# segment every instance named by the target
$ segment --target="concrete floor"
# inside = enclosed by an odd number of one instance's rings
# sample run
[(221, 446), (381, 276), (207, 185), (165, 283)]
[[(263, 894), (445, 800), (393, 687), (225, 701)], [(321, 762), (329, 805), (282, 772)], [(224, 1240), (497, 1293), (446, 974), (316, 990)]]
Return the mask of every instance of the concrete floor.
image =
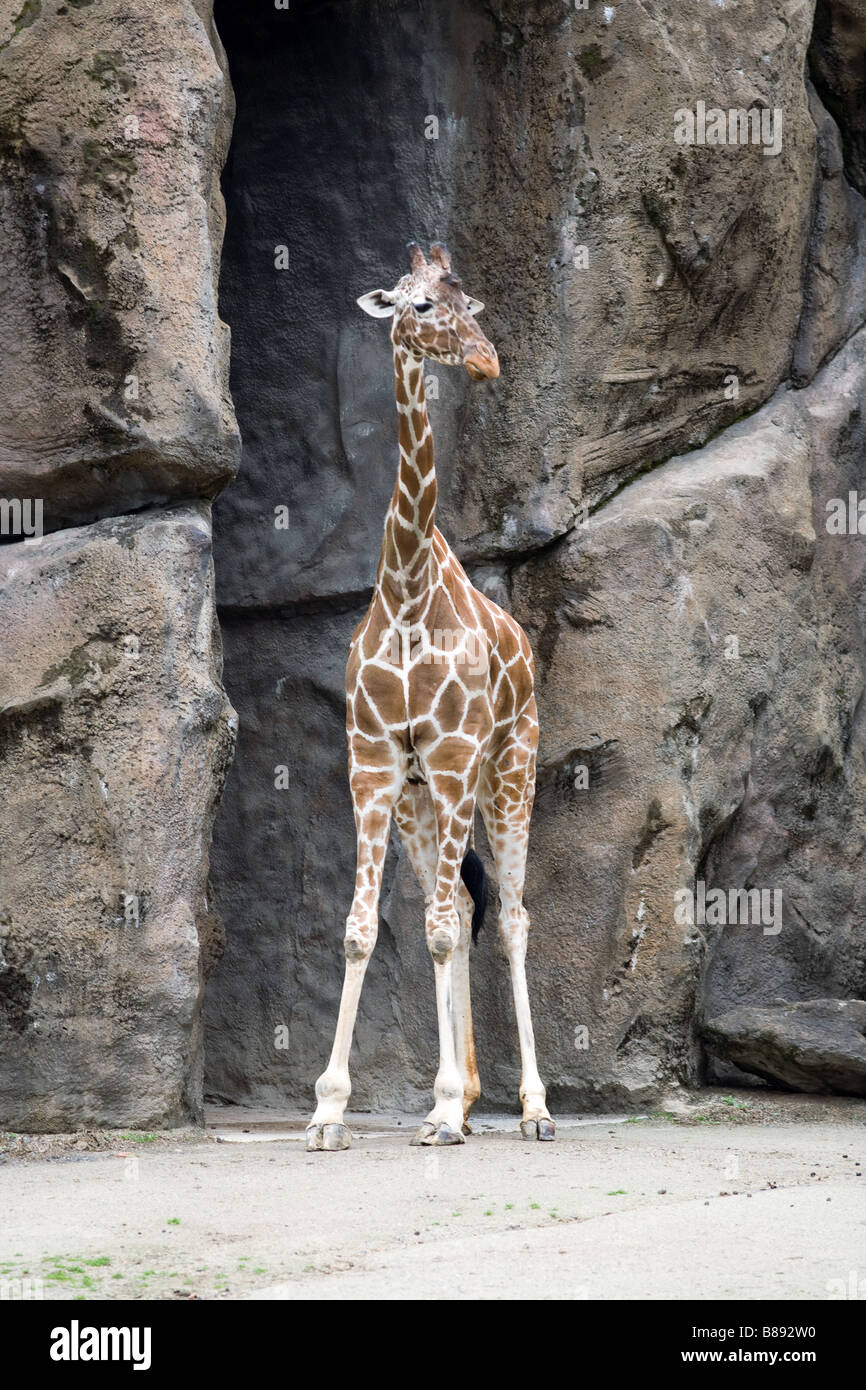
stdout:
[(407, 1147), (417, 1117), (355, 1117), (356, 1147), (344, 1153), (305, 1154), (302, 1116), (211, 1110), (209, 1132), (166, 1136), (88, 1135), (72, 1143), (43, 1141), (35, 1158), (17, 1145), (0, 1164), (0, 1297), (15, 1296), (23, 1279), (38, 1279), (45, 1298), (489, 1299), (826, 1298), (866, 1294), (866, 1112), (866, 1103), (776, 1097), (766, 1103), (716, 1094), (646, 1117), (561, 1117), (554, 1145), (522, 1142), (516, 1116), (485, 1118), (464, 1146), (437, 1150)]

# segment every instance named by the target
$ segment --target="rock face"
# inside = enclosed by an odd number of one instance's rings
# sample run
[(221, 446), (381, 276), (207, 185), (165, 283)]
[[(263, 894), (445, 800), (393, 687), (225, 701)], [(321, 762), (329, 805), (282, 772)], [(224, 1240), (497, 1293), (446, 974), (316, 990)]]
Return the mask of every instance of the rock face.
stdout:
[(231, 102), (208, 4), (183, 0), (134, 8), (111, 0), (54, 5), (28, 0), (4, 5), (0, 14), (0, 477), (0, 1061), (0, 1128), (52, 1130), (94, 1125), (170, 1125), (202, 1116), (201, 1003), (205, 978), (221, 951), (221, 929), (207, 896), (210, 833), (233, 739), (234, 716), (221, 685), (221, 645), (215, 617), (209, 506), (204, 502), (234, 474), (239, 440), (228, 392), (228, 332), (216, 314), (216, 280), (224, 210), (217, 182), (230, 131)]
[[(233, 110), (221, 45), (206, 0), (148, 4), (25, 1), (0, 15), (0, 541), (0, 758), (0, 1125), (167, 1124), (201, 1112), (201, 993), (227, 921), (227, 952), (207, 991), (207, 1088), (237, 1101), (306, 1103), (331, 1043), (355, 853), (343, 730), (343, 672), (349, 637), (370, 592), (397, 457), (388, 331), (359, 314), (354, 297), (403, 273), (406, 239), (445, 239), (503, 363), (500, 381), (473, 388), (465, 374), (430, 369), (442, 526), (479, 584), (520, 618), (536, 650), (543, 743), (526, 896), (533, 923), (529, 969), (542, 1070), (554, 1105), (645, 1105), (679, 1082), (769, 1074), (763, 1019), (741, 1022), (737, 1055), (714, 1022), (740, 1009), (808, 1004), (816, 1063), (785, 1084), (834, 1084), (833, 1040), (866, 982), (860, 887), (866, 832), (864, 541), (859, 529), (866, 377), (866, 217), (861, 89), (866, 17), (855, 2), (686, 6), (444, 1), (422, 7), (381, 0), (216, 9), (239, 103), (224, 184), (229, 211), (219, 309), (233, 329), (232, 390), (244, 436), (243, 471), (216, 507), (214, 551), (229, 693), (240, 714), (240, 739), (214, 846), (214, 894), (207, 893), (209, 832), (234, 733), (214, 620), (208, 503), (234, 475), (240, 443), (228, 389), (228, 338), (215, 302), (224, 210), (218, 182)], [(379, 944), (367, 977), (356, 1034), (354, 1105), (425, 1104), (435, 1070), (436, 1023), (420, 896), (396, 841), (389, 855)], [(509, 989), (492, 926), (474, 953), (474, 1004), (485, 1101), (514, 1103), (519, 1068)], [(28, 545), (14, 504), (39, 503), (48, 537)], [(693, 117), (698, 144), (677, 140)]]
[(764, 1008), (737, 1008), (709, 1021), (702, 1031), (715, 1050), (749, 1072), (760, 1075), (774, 1084), (801, 1091), (831, 1091), (866, 1096), (866, 1002), (859, 1000), (814, 999), (807, 1002)]
[(862, 98), (862, 64), (866, 11), (862, 0), (818, 0), (815, 10), (813, 41), (810, 50), (810, 65), (816, 84), (842, 130), (846, 173), (852, 184), (862, 193), (866, 193), (866, 118)]
[(201, 1114), (200, 1005), (206, 971), (219, 957), (222, 942), (206, 903), (209, 841), (214, 809), (230, 753), (233, 714), (220, 684), (220, 645), (214, 610), (209, 518), (205, 506), (113, 519), (0, 550), (0, 637), (4, 658), (0, 681), (0, 822), (4, 827), (0, 895), (0, 1113), (3, 1125), (18, 1130), (67, 1130), (91, 1124), (171, 1125)]
[[(393, 392), (387, 335), (356, 310), (355, 295), (403, 273), (407, 238), (444, 235), (466, 286), (486, 302), (485, 328), (499, 349), (503, 385), (474, 392), (465, 375), (435, 371), (441, 400), (434, 424), (440, 468), (442, 526), (469, 560), (509, 561), (552, 540), (631, 476), (695, 445), (766, 400), (788, 374), (798, 338), (805, 376), (866, 314), (862, 201), (843, 176), (836, 124), (823, 112), (821, 150), (803, 72), (810, 36), (810, 5), (714, 7), (702, 21), (672, 4), (653, 20), (642, 7), (619, 7), (608, 24), (602, 6), (564, 14), (561, 0), (488, 6), (445, 3), (416, 14), (406, 6), (354, 2), (248, 15), (227, 4), (216, 9), (240, 103), (225, 182), (232, 210), (220, 289), (225, 313), (234, 324), (233, 389), (244, 424), (244, 469), (217, 514), (228, 543), (219, 567), (221, 605), (260, 608), (364, 591), (371, 581), (394, 470)], [(702, 148), (676, 145), (675, 114), (701, 100), (734, 108), (767, 105), (782, 110), (780, 153), (766, 157), (761, 146)], [(272, 526), (275, 505), (291, 508), (289, 534)], [(275, 268), (280, 245), (289, 268)]]
[[(866, 387), (866, 334), (860, 332), (804, 391), (787, 390), (701, 451), (675, 459), (624, 490), (552, 552), (513, 571), (513, 609), (529, 630), (540, 665), (540, 707), (545, 738), (530, 885), (535, 918), (546, 939), (543, 967), (566, 999), (576, 999), (591, 1042), (580, 1071), (598, 1094), (651, 1099), (670, 1078), (700, 1075), (692, 1025), (697, 1012), (768, 998), (855, 992), (865, 966), (857, 883), (865, 845), (861, 711), (866, 665), (855, 600), (861, 561), (856, 537), (828, 535), (824, 502), (860, 472), (863, 444), (859, 402)], [(721, 889), (726, 902), (702, 913), (695, 895)], [(555, 1025), (546, 1050), (565, 1069), (567, 1056)], [(730, 901), (731, 892), (757, 889), (764, 897)]]
[[(866, 49), (866, 28), (823, 6), (813, 34), (811, 5), (714, 7), (698, 19), (683, 6), (569, 8), (553, 1), (529, 6), (341, 4), (251, 16), (217, 5), (239, 107), (225, 182), (228, 210), (220, 305), (233, 330), (232, 388), (245, 442), (241, 477), (216, 505), (216, 558), (228, 687), (241, 715), (240, 743), (215, 841), (215, 888), (229, 927), (226, 957), (208, 992), (208, 1088), (229, 1099), (305, 1103), (329, 1048), (342, 978), (342, 930), (352, 891), (354, 840), (345, 770), (343, 668), (350, 635), (367, 601), (397, 460), (388, 332), (358, 314), (354, 297), (403, 273), (407, 238), (446, 240), (468, 291), (486, 301), (485, 329), (499, 350), (503, 377), (483, 387), (431, 366), (441, 525), (476, 581), (524, 623), (536, 653), (543, 744), (526, 897), (533, 924), (528, 965), (543, 1074), (558, 1105), (646, 1104), (676, 1082), (736, 1074), (700, 1037), (700, 1023), (742, 1002), (861, 997), (866, 970), (857, 879), (865, 845), (863, 537), (828, 531), (828, 504), (863, 486), (864, 214), (851, 75)], [(362, 996), (353, 1066), (353, 1105), (423, 1104), (436, 1066), (436, 1023), (420, 896), (398, 847), (392, 844), (379, 942)], [(492, 929), (474, 953), (473, 997), (484, 1100), (513, 1104), (519, 1070), (509, 988)], [(675, 114), (698, 106), (781, 110), (781, 148), (677, 145)], [(726, 915), (687, 910), (700, 888), (725, 893)]]
[(0, 497), (41, 498), (46, 530), (189, 495), (212, 496), (234, 476), (239, 439), (227, 388), (228, 341), (215, 308), (222, 216), (218, 180), (230, 131), (231, 106), (206, 5), (177, 0), (141, 9), (113, 0), (59, 7), (30, 0), (5, 6), (0, 31), (0, 286), (4, 307), (4, 369), (0, 383)]

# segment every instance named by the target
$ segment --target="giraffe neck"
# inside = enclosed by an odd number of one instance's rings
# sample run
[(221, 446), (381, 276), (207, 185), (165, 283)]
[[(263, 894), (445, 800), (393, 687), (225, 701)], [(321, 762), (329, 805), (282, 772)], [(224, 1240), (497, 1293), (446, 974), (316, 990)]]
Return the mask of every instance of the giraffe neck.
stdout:
[(410, 354), (400, 344), (394, 343), (395, 390), (398, 418), (399, 464), (397, 478), (386, 519), (377, 583), (388, 590), (389, 597), (398, 604), (410, 603), (423, 595), (430, 583), (435, 510), (437, 494), (432, 432), (427, 411), (424, 382), (423, 360)]

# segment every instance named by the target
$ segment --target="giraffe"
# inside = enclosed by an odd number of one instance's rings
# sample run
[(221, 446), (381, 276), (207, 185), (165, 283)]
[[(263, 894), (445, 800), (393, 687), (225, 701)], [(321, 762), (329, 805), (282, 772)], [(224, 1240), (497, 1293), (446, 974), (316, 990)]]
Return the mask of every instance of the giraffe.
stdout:
[(537, 1067), (525, 969), (529, 918), (522, 902), (538, 733), (531, 647), (520, 625), (471, 583), (434, 522), (437, 491), (432, 434), (425, 402), (424, 360), (464, 366), (474, 381), (499, 377), (498, 355), (475, 321), (484, 305), (466, 296), (443, 243), (432, 243), (429, 262), (417, 244), (410, 242), (410, 270), (392, 290), (373, 290), (356, 301), (371, 317), (391, 317), (399, 445), (398, 474), (386, 519), (374, 592), (368, 610), (352, 636), (346, 674), (349, 778), (357, 836), (356, 878), (345, 934), (345, 975), (333, 1048), (327, 1068), (316, 1083), (317, 1107), (307, 1131), (307, 1150), (342, 1150), (353, 1142), (343, 1114), (350, 1094), (349, 1053), (362, 983), (378, 933), (378, 902), (392, 817), (424, 893), (426, 942), (433, 962), (440, 1054), (432, 1110), (410, 1142), (425, 1145), (463, 1144), (471, 1106), (480, 1094), (471, 1013), (468, 946), (481, 926), (487, 895), (486, 876), (472, 845), (476, 806), (480, 809), (495, 862), (500, 894), (499, 934), (509, 963), (521, 1056), (521, 1130), (525, 1139), (552, 1140), (556, 1134)]

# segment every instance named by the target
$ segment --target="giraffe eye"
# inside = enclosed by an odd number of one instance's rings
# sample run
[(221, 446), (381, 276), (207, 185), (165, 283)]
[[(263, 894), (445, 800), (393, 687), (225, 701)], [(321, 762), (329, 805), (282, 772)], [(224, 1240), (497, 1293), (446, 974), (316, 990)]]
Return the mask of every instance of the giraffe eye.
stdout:
[(413, 308), (417, 313), (422, 314), (427, 313), (433, 306), (431, 301), (427, 300), (423, 300), (413, 304)]

